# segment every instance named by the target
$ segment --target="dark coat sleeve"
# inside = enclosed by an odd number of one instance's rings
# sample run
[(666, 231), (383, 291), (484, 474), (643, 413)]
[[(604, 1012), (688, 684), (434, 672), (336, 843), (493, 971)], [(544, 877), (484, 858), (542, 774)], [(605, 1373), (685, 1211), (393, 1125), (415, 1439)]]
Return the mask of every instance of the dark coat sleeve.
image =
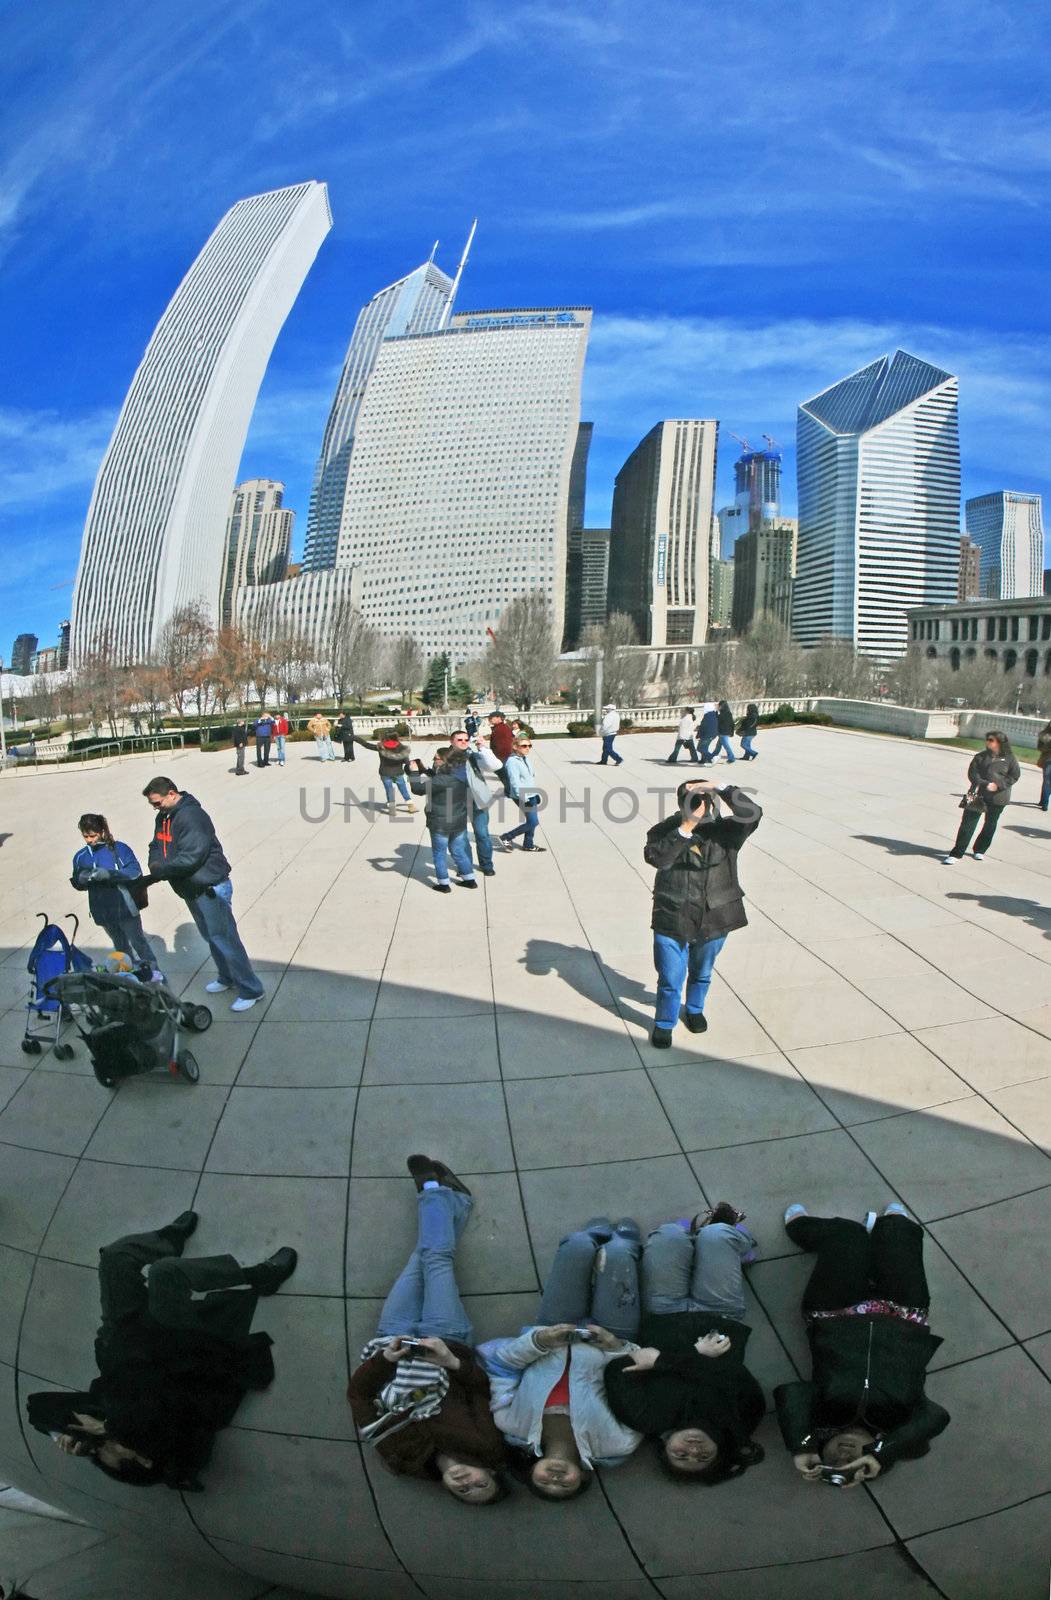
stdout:
[(808, 1447), (811, 1433), (814, 1392), (813, 1384), (805, 1380), (779, 1385), (774, 1391), (777, 1418), (785, 1445), (793, 1454), (800, 1453)]
[(679, 833), (680, 816), (666, 819), (649, 830), (647, 834), (644, 850), (644, 858), (649, 865), (659, 870), (672, 866), (690, 847), (692, 840)]
[(901, 1458), (921, 1453), (925, 1445), (949, 1426), (950, 1414), (943, 1408), (925, 1396), (902, 1424), (882, 1435), (877, 1441), (873, 1452), (884, 1468), (888, 1468)]
[(701, 835), (705, 826), (719, 827), (723, 842), (739, 849), (758, 825), (763, 815), (762, 809), (753, 798), (734, 786), (728, 786), (719, 791), (720, 797), (730, 809), (731, 815), (721, 817), (713, 824), (702, 824), (697, 831)]
[(156, 838), (150, 845), (149, 863), (149, 875), (158, 880), (188, 877), (205, 864), (215, 841), (215, 830), (204, 812), (197, 806), (189, 808), (185, 817), (173, 816), (173, 840), (166, 858)]

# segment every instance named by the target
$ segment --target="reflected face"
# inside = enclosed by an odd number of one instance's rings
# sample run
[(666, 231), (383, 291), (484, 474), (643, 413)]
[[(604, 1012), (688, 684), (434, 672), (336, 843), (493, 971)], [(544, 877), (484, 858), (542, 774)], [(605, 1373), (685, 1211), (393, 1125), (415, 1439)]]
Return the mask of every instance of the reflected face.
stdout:
[(1001, 748), (999, 739), (994, 738), (986, 738), (986, 747), (994, 754), (999, 754)]
[(458, 1499), (468, 1504), (487, 1504), (494, 1498), (498, 1490), (498, 1480), (491, 1470), (462, 1463), (450, 1463), (442, 1474), (442, 1482), (445, 1488)]
[(678, 1472), (697, 1472), (710, 1467), (717, 1458), (718, 1448), (709, 1435), (699, 1428), (688, 1428), (674, 1431), (668, 1435), (664, 1447), (666, 1457), (670, 1466)]
[(463, 750), (467, 749), (469, 741), (468, 735), (465, 733), (454, 733), (451, 739), (451, 743), (454, 748)]
[(834, 1467), (842, 1467), (854, 1461), (871, 1449), (875, 1437), (864, 1428), (852, 1428), (840, 1431), (827, 1441), (820, 1451), (822, 1461), (827, 1465)]
[(563, 1498), (574, 1493), (580, 1486), (583, 1475), (581, 1467), (575, 1463), (552, 1457), (541, 1457), (532, 1469), (531, 1479), (535, 1487), (550, 1498)]
[(102, 835), (94, 830), (86, 829), (82, 831), (82, 836), (88, 845), (93, 845), (101, 842)]

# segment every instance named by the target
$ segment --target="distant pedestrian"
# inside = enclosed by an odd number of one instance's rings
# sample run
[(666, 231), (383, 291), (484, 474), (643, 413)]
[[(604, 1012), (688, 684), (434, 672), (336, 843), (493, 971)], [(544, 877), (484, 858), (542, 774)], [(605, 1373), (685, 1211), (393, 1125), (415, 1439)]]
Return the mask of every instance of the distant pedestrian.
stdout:
[(539, 803), (540, 797), (534, 791), (536, 779), (531, 756), (532, 739), (524, 738), (517, 741), (505, 766), (510, 796), (518, 805), (524, 820), (517, 827), (501, 834), (501, 841), (512, 849), (514, 839), (524, 835), (522, 849), (528, 853), (542, 852), (544, 847), (535, 845), (534, 838), (538, 822)]
[(469, 705), (466, 709), (464, 720), (464, 728), (470, 739), (474, 739), (478, 732), (480, 724), (478, 716), (474, 714), (472, 709)]
[(602, 718), (599, 729), (602, 740), (602, 752), (598, 764), (606, 765), (612, 759), (618, 767), (624, 759), (614, 748), (614, 740), (620, 729), (620, 717), (615, 705), (611, 703), (602, 708)]
[(723, 759), (730, 763), (735, 762), (736, 758), (731, 741), (731, 737), (736, 729), (732, 711), (727, 701), (722, 700), (718, 703), (717, 712), (717, 748), (719, 753), (717, 759)]
[(373, 741), (357, 735), (358, 741), (365, 747), (377, 752), (379, 757), (379, 775), (385, 794), (390, 816), (394, 816), (396, 807), (395, 792), (400, 793), (408, 811), (415, 812), (417, 808), (411, 798), (406, 777), (412, 759), (411, 750), (394, 729), (388, 728), (377, 733), (377, 738)]
[(344, 762), (351, 762), (355, 760), (355, 753), (354, 748), (355, 736), (354, 723), (348, 711), (343, 709), (337, 722), (334, 731), (335, 738), (342, 744)]
[(1003, 811), (1009, 802), (1013, 786), (1018, 780), (1021, 771), (1005, 733), (992, 731), (985, 735), (985, 748), (975, 754), (968, 766), (969, 789), (961, 802), (962, 815), (953, 848), (943, 859), (944, 864), (953, 864), (963, 857), (980, 821), (982, 826), (973, 848), (973, 860), (982, 861), (993, 839)]
[(193, 795), (180, 791), (170, 778), (160, 775), (149, 782), (142, 792), (156, 812), (154, 835), (149, 848), (148, 874), (141, 884), (167, 880), (176, 894), (184, 901), (215, 962), (218, 977), (205, 985), (208, 993), (222, 993), (235, 986), (237, 994), (230, 1009), (235, 1012), (250, 1010), (265, 993), (241, 941), (233, 914), (230, 866), (219, 842), (212, 821)]
[(679, 750), (684, 747), (695, 762), (700, 761), (695, 740), (696, 727), (693, 707), (688, 706), (682, 709), (675, 744), (671, 755), (667, 760), (666, 764), (677, 764)]
[(489, 716), (490, 730), (490, 742), (493, 753), (501, 763), (500, 777), (506, 795), (510, 795), (510, 788), (506, 768), (506, 764), (514, 748), (515, 735), (502, 712), (496, 711)]
[(279, 709), (274, 718), (274, 730), (275, 748), (278, 766), (284, 767), (286, 760), (286, 741), (290, 730), (289, 721), (283, 710)]
[[(684, 1022), (691, 1033), (704, 1033), (709, 1025), (703, 1012), (716, 960), (729, 932), (748, 924), (737, 872), (737, 854), (763, 816), (760, 807), (741, 790), (731, 785), (719, 790), (708, 780), (695, 780), (678, 786), (679, 811), (648, 830), (644, 854), (646, 862), (656, 869), (651, 923), (657, 976), (657, 1008), (651, 1043), (658, 1049), (669, 1048), (685, 994)], [(721, 804), (727, 805), (729, 816), (721, 813)]]
[(85, 843), (73, 858), (71, 883), (75, 889), (87, 892), (89, 911), (93, 921), (101, 928), (115, 949), (128, 955), (144, 977), (163, 980), (163, 974), (156, 970), (154, 953), (143, 929), (139, 907), (133, 897), (132, 887), (142, 878), (141, 867), (129, 845), (114, 838), (104, 815), (86, 812), (79, 818), (78, 827)]
[(742, 759), (748, 761), (756, 758), (758, 753), (754, 747), (754, 742), (758, 729), (758, 708), (756, 704), (748, 703), (745, 714), (739, 721), (737, 725), (737, 732), (741, 739), (742, 753)]
[(314, 738), (318, 759), (323, 762), (336, 759), (331, 738), (331, 721), (318, 711), (307, 723), (308, 730)]
[(457, 873), (459, 886), (472, 889), (477, 888), (467, 829), (469, 792), (464, 770), (454, 771), (450, 764), (451, 747), (442, 747), (435, 751), (433, 765), (429, 769), (417, 759), (410, 770), (409, 781), (414, 793), (426, 796), (425, 817), (430, 836), (436, 880), (434, 887), (438, 892), (451, 893), (447, 861), (451, 854)]
[(711, 764), (714, 758), (714, 748), (718, 740), (719, 728), (719, 719), (716, 704), (709, 700), (701, 705), (697, 736), (700, 764)]
[(245, 765), (246, 751), (249, 735), (246, 718), (242, 715), (234, 724), (232, 732), (232, 742), (236, 755), (235, 775), (247, 775)]
[(263, 712), (260, 717), (256, 719), (254, 726), (256, 758), (256, 765), (261, 768), (269, 766), (271, 746), (274, 730), (274, 719), (269, 713)]
[(141, 718), (138, 714), (134, 714), (132, 720), (132, 724), (134, 735), (142, 735), (142, 725)]
[(1042, 778), (1040, 799), (1038, 803), (1041, 810), (1047, 813), (1051, 799), (1051, 721), (1049, 721), (1037, 736), (1037, 761), (1042, 773)]

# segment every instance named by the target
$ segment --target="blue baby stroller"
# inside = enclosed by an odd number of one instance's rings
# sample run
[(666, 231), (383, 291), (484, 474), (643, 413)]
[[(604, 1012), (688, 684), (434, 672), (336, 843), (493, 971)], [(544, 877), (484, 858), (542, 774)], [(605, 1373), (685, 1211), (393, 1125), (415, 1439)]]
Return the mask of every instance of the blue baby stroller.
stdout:
[(59, 1042), (62, 1028), (68, 1012), (61, 999), (48, 991), (47, 986), (52, 978), (89, 970), (93, 962), (75, 946), (80, 919), (69, 913), (65, 919), (75, 923), (71, 939), (58, 924), (49, 922), (45, 913), (38, 913), (44, 924), (37, 937), (27, 963), (31, 984), (27, 1007), (26, 1029), (21, 1044), (22, 1051), (27, 1054), (40, 1054), (44, 1042), (53, 1042), (55, 1057), (60, 1060), (72, 1059), (74, 1052), (71, 1045)]

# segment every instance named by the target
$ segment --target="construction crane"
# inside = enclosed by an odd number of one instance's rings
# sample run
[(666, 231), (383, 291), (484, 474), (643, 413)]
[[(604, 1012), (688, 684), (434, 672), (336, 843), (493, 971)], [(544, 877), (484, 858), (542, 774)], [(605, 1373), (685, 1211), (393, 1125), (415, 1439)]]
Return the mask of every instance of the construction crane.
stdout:
[(777, 441), (771, 436), (764, 433), (763, 437), (770, 451), (772, 451), (778, 448)]
[(747, 439), (744, 438), (731, 431), (730, 436), (734, 439), (741, 445), (743, 450), (747, 453), (751, 453), (751, 447)]

